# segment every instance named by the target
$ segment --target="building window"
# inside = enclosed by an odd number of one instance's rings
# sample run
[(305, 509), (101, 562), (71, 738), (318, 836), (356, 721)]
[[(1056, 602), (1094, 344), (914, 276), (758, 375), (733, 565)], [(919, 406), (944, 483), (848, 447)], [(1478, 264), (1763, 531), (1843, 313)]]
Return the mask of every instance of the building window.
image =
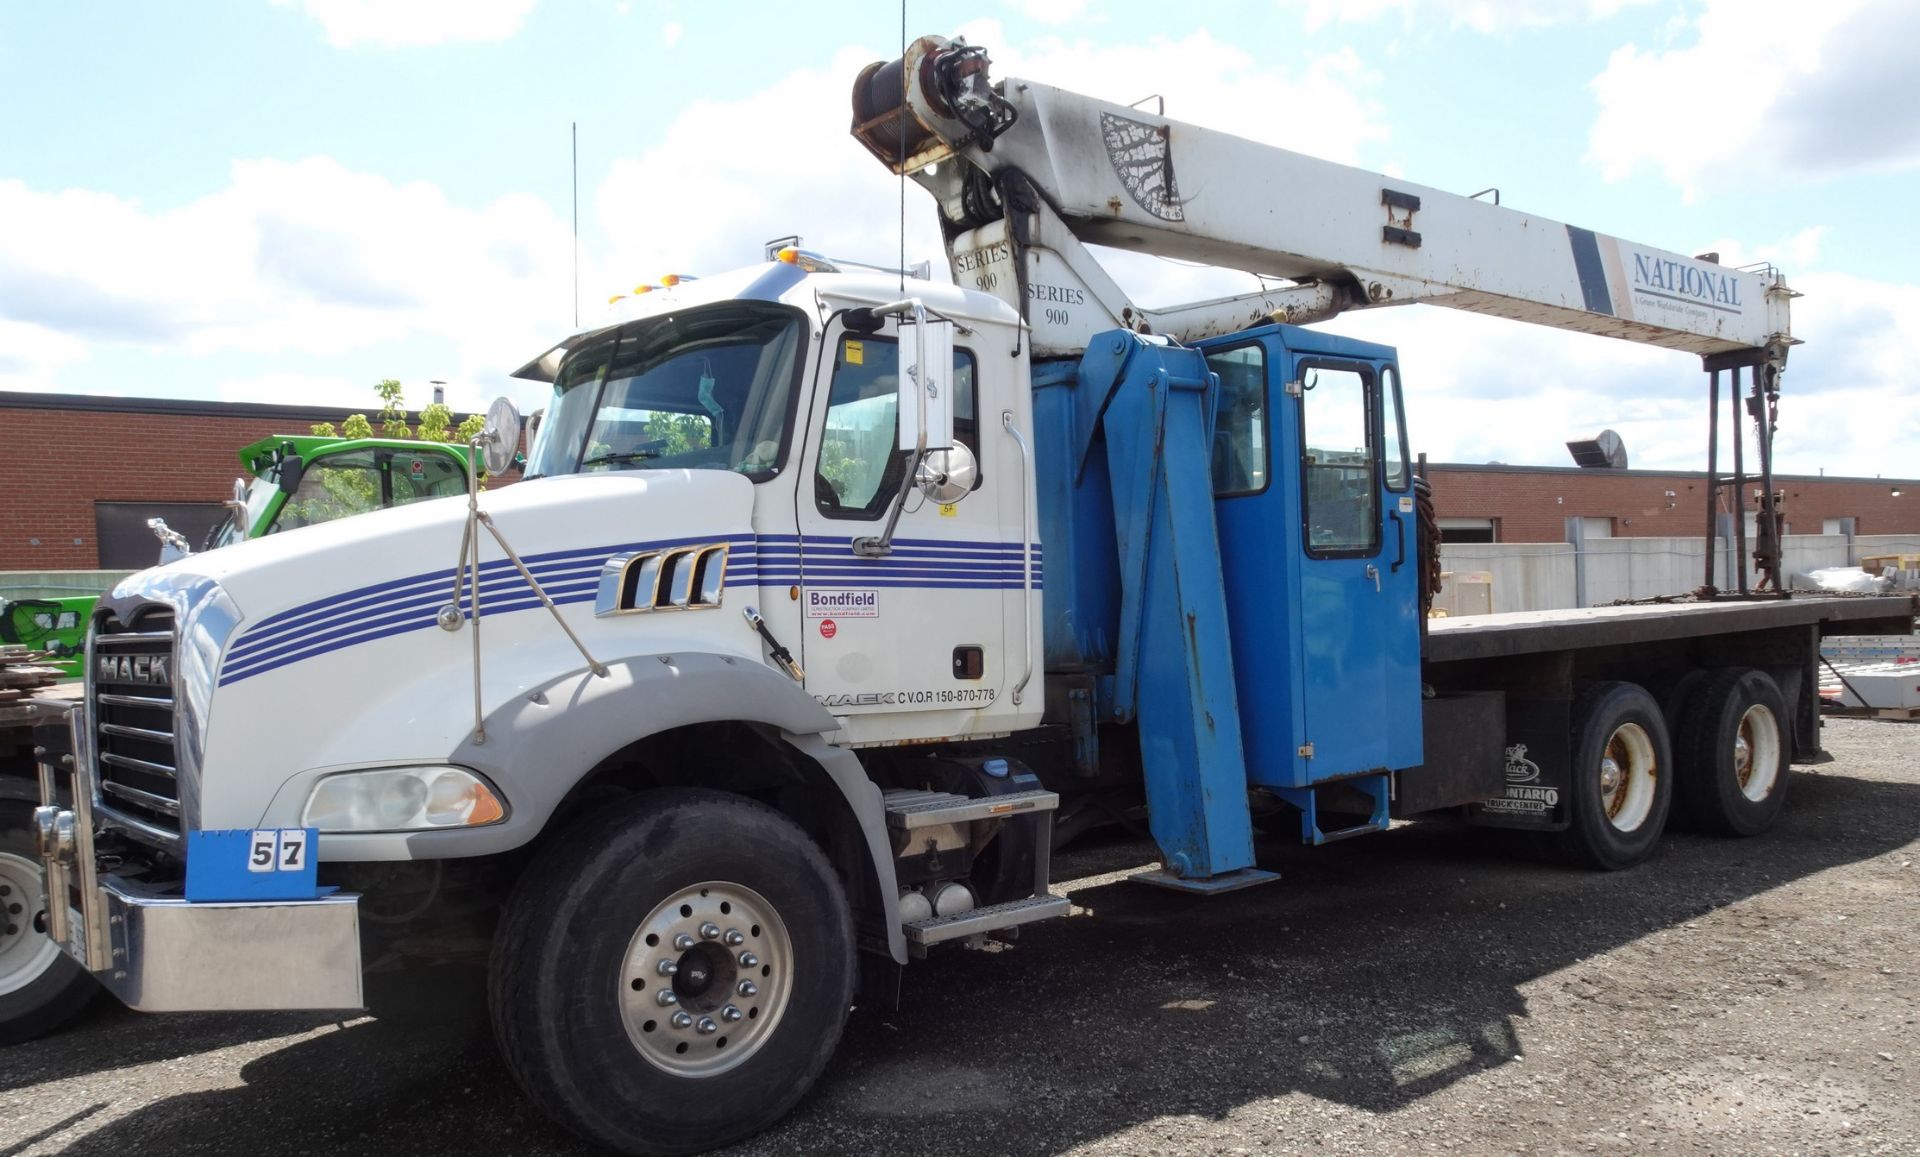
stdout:
[(160, 542), (147, 524), (148, 519), (161, 518), (196, 550), (202, 549), (213, 529), (226, 518), (227, 510), (223, 503), (153, 503), (100, 501), (95, 503), (96, 530), (100, 568), (111, 570), (136, 570), (154, 566), (159, 562)]
[(1489, 518), (1437, 518), (1437, 523), (1441, 533), (1441, 540), (1444, 544), (1493, 543), (1498, 541), (1497, 520)]

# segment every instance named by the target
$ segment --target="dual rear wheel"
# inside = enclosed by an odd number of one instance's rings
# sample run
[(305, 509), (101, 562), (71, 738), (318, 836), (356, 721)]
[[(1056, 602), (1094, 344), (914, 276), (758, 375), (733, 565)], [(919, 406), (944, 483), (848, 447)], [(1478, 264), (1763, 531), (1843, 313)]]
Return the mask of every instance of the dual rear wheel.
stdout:
[(1612, 871), (1635, 865), (1650, 855), (1673, 809), (1679, 807), (1697, 828), (1727, 835), (1755, 835), (1769, 828), (1783, 804), (1789, 777), (1789, 745), (1784, 729), (1787, 715), (1783, 697), (1770, 676), (1753, 669), (1719, 669), (1693, 680), (1680, 701), (1677, 727), (1671, 734), (1661, 705), (1641, 686), (1620, 681), (1591, 684), (1576, 698), (1571, 714), (1569, 827), (1553, 836), (1558, 850), (1569, 862)]

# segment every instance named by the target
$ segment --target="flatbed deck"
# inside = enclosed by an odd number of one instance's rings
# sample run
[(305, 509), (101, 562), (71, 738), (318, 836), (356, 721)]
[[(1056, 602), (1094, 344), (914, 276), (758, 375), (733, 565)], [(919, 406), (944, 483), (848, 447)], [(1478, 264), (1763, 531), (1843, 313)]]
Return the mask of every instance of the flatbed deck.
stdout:
[(1718, 635), (1785, 627), (1821, 625), (1834, 634), (1911, 634), (1920, 597), (1902, 595), (1861, 597), (1805, 597), (1613, 606), (1430, 619), (1425, 659), (1429, 663), (1445, 663)]

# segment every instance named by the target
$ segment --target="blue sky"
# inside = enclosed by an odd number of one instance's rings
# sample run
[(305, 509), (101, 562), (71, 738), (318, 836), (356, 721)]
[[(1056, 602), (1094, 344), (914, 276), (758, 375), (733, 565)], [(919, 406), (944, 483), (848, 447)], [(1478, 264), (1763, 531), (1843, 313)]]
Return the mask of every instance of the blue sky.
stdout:
[[(356, 404), (380, 377), (401, 377), (417, 405), (437, 377), (464, 408), (506, 389), (534, 406), (540, 394), (505, 375), (572, 327), (568, 123), (579, 122), (582, 320), (598, 318), (607, 295), (666, 272), (708, 272), (756, 259), (764, 239), (792, 231), (845, 256), (885, 259), (897, 248), (892, 182), (846, 135), (847, 91), (859, 65), (899, 51), (898, 3), (688, 5), (650, 0), (212, 0), (174, 5), (6, 4), (0, 16), (0, 388)], [(1776, 260), (1802, 291), (1780, 441), (1786, 468), (1911, 475), (1920, 471), (1920, 414), (1906, 381), (1920, 337), (1920, 283), (1899, 207), (1920, 204), (1920, 115), (1906, 95), (1920, 6), (1901, 0), (1249, 0), (1177, 6), (1048, 0), (964, 5), (911, 0), (909, 32), (963, 33), (993, 50), (997, 75), (1020, 74), (1122, 101), (1164, 93), (1170, 115), (1464, 193), (1497, 184), (1508, 204), (1665, 248)], [(1417, 443), (1438, 459), (1564, 462), (1564, 439), (1620, 428), (1638, 465), (1699, 466), (1703, 378), (1692, 358), (1417, 307), (1339, 320), (1334, 326), (1402, 348)], [(908, 246), (914, 259), (938, 254), (930, 203), (910, 190)], [(1181, 294), (1196, 279), (1176, 277), (1141, 293)]]

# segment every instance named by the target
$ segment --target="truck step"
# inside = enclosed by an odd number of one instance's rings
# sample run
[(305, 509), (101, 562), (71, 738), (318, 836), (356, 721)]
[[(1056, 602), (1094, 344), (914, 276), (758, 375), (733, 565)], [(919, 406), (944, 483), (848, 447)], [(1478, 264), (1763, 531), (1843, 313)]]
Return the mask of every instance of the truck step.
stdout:
[(1057, 808), (1059, 799), (1056, 793), (1044, 790), (1032, 790), (981, 798), (941, 792), (908, 790), (893, 790), (884, 793), (884, 804), (890, 829), (903, 830), (1052, 811)]
[(1067, 897), (1044, 894), (1026, 899), (993, 905), (946, 917), (939, 917), (903, 925), (904, 933), (910, 945), (922, 947), (1067, 914), (1071, 904)]

